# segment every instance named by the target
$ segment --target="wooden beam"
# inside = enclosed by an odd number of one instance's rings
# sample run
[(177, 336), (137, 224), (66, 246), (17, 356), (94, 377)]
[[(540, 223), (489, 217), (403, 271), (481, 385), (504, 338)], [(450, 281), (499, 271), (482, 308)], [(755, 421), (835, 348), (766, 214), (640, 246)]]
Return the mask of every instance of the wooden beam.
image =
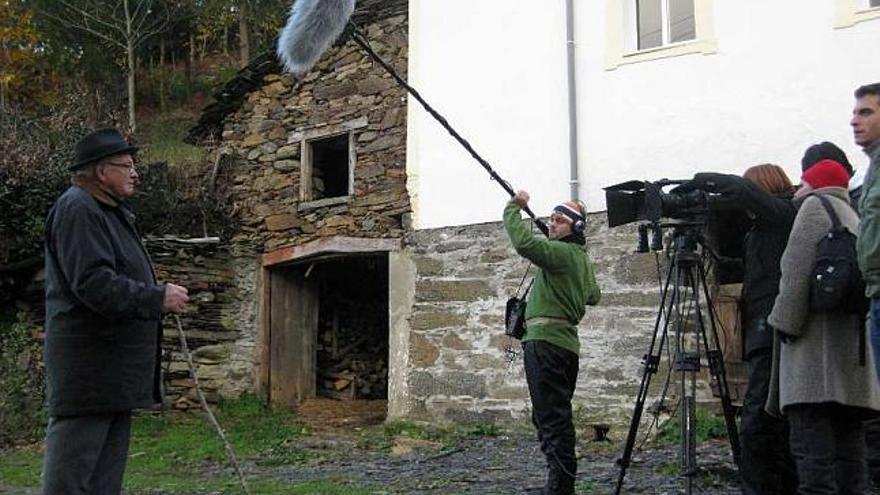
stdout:
[(402, 240), (398, 238), (388, 238), (372, 239), (341, 236), (335, 236), (315, 240), (301, 245), (284, 247), (267, 253), (262, 256), (262, 266), (264, 267), (304, 260), (308, 258), (335, 253), (344, 254), (387, 252), (398, 252), (401, 248)]
[(267, 403), (270, 399), (270, 393), (269, 389), (270, 377), (271, 313), (271, 271), (263, 267), (259, 272), (259, 279), (257, 283), (259, 300), (258, 333), (256, 341), (257, 379), (256, 387), (258, 396)]

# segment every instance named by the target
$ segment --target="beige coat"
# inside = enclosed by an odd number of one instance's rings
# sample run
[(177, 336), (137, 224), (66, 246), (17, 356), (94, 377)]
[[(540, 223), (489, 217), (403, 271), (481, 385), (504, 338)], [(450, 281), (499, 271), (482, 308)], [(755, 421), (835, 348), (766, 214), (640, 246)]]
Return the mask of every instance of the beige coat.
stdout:
[[(875, 372), (873, 356), (866, 336), (865, 365), (859, 365), (859, 331), (868, 332), (855, 315), (809, 312), (810, 285), (816, 259), (817, 243), (833, 224), (819, 199), (810, 195), (803, 198), (781, 261), (780, 290), (768, 321), (777, 330), (796, 337), (792, 342), (774, 344), (774, 365), (767, 408), (772, 415), (794, 404), (831, 402), (868, 409), (880, 410), (880, 388)], [(826, 194), (843, 225), (852, 232), (858, 232), (859, 217), (850, 206), (846, 189), (830, 187), (819, 189), (815, 193)]]

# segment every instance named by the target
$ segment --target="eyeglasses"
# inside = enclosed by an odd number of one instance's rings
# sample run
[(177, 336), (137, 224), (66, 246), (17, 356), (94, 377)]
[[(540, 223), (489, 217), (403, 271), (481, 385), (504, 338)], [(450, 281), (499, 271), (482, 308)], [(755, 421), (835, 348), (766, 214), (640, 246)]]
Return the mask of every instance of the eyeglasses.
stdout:
[(124, 169), (130, 173), (136, 172), (136, 165), (132, 162), (121, 162), (119, 163), (115, 162), (107, 162), (104, 164), (118, 167)]

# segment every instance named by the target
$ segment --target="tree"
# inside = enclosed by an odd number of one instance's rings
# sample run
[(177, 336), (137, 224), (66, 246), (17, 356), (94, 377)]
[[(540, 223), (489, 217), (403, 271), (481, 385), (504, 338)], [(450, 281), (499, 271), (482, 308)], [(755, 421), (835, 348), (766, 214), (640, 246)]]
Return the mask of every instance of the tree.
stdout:
[(8, 112), (10, 103), (14, 98), (19, 103), (44, 103), (50, 101), (55, 94), (50, 86), (54, 75), (47, 67), (39, 50), (40, 36), (33, 23), (32, 11), (19, 0), (0, 0), (0, 113)]
[(241, 0), (239, 6), (239, 30), (240, 52), (240, 66), (244, 67), (250, 62), (250, 30), (248, 24), (248, 19), (250, 10), (249, 1), (247, 0)]
[(54, 9), (40, 9), (44, 15), (64, 27), (81, 31), (100, 41), (113, 50), (123, 59), (127, 78), (127, 87), (129, 126), (132, 133), (136, 132), (135, 101), (135, 75), (137, 64), (137, 49), (149, 38), (163, 31), (170, 22), (172, 11), (167, 8), (158, 8), (156, 0), (53, 0)]

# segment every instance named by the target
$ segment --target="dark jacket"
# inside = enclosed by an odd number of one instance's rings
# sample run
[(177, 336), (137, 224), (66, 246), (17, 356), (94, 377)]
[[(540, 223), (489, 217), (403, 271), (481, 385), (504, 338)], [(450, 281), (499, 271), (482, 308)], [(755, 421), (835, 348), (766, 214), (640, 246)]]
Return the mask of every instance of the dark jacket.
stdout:
[(752, 227), (745, 236), (743, 253), (744, 273), (741, 301), (742, 311), (742, 322), (745, 338), (745, 357), (760, 349), (769, 349), (772, 345), (772, 333), (766, 325), (766, 320), (771, 311), (779, 290), (780, 270), (780, 260), (785, 249), (797, 210), (790, 193), (776, 196), (766, 192), (750, 180), (734, 175), (703, 173), (694, 176), (695, 186), (707, 191), (721, 193), (727, 201), (723, 203), (725, 208), (735, 207), (745, 210), (752, 220)]
[(79, 186), (72, 186), (58, 199), (48, 215), (46, 231), (46, 324), (45, 355), (49, 416), (80, 415), (122, 411), (153, 406), (161, 400), (159, 365), (160, 324), (163, 312), (164, 286), (157, 284), (149, 257), (134, 224), (134, 216), (129, 209), (101, 191), (90, 188), (91, 193)]

